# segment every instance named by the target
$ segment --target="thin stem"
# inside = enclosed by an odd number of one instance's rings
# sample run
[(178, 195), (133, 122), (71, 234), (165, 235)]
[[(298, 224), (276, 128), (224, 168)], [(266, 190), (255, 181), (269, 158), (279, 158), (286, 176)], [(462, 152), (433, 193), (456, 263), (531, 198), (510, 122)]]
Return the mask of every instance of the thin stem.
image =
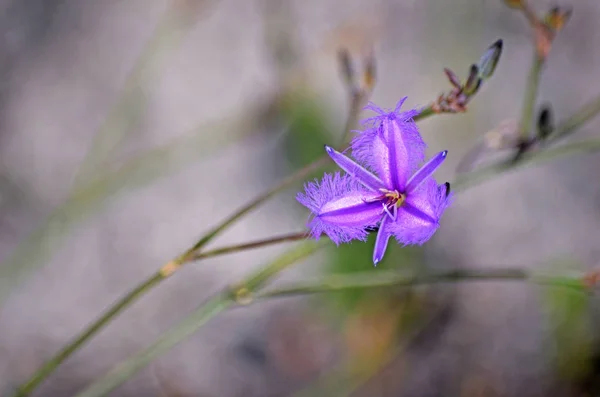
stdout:
[(519, 127), (520, 127), (522, 136), (525, 140), (529, 139), (533, 121), (535, 104), (538, 93), (539, 83), (542, 69), (545, 62), (543, 58), (535, 51), (534, 59), (528, 78), (524, 96), (522, 113)]
[(600, 113), (600, 96), (591, 101), (562, 123), (556, 127), (556, 130), (547, 139), (556, 140), (562, 138), (571, 134), (591, 119)]
[(455, 181), (451, 185), (453, 190), (460, 191), (470, 188), (486, 181), (495, 176), (530, 166), (540, 164), (558, 158), (576, 154), (591, 153), (600, 151), (600, 140), (590, 140), (563, 145), (548, 149), (529, 152), (524, 154), (517, 162), (511, 161), (506, 161), (491, 165), (475, 171), (465, 174), (459, 175)]
[[(27, 382), (20, 387), (16, 396), (27, 396), (63, 362), (81, 347), (92, 337), (99, 332), (112, 320), (162, 281), (172, 274), (171, 272), (165, 272), (163, 267), (153, 275), (137, 286), (110, 308), (59, 352), (42, 366)], [(194, 253), (194, 255), (188, 257), (188, 261), (196, 261), (213, 257), (276, 244), (301, 240), (306, 238), (306, 232), (289, 234), (256, 241), (243, 244), (223, 247), (201, 253)]]
[(414, 119), (414, 121), (419, 121), (424, 119), (437, 113), (433, 110), (433, 106), (430, 104), (421, 111)]
[[(255, 110), (227, 119), (204, 124), (182, 134), (165, 145), (151, 150), (126, 162), (116, 170), (107, 170), (105, 174), (97, 177), (74, 189), (65, 202), (60, 205), (28, 236), (16, 248), (0, 266), (0, 307), (9, 294), (48, 257), (66, 240), (68, 230), (98, 209), (107, 197), (116, 195), (125, 186), (130, 188), (147, 184), (214, 153), (230, 144), (232, 140), (238, 141), (242, 138), (252, 138), (248, 131), (248, 125), (255, 124)], [(214, 139), (207, 139), (204, 132), (209, 130), (216, 132)], [(226, 130), (238, 131), (232, 134), (224, 134)]]
[(328, 276), (315, 282), (308, 282), (298, 283), (284, 287), (267, 291), (256, 295), (256, 300), (312, 294), (335, 292), (341, 292), (349, 290), (389, 287), (408, 287), (443, 283), (495, 281), (526, 281), (541, 285), (556, 286), (581, 290), (583, 286), (582, 277), (573, 277), (538, 275), (521, 268), (498, 268), (494, 269), (460, 269), (420, 275), (409, 275), (391, 271), (383, 272), (360, 272)]
[(135, 360), (130, 359), (117, 366), (98, 381), (96, 381), (82, 392), (76, 395), (77, 397), (92, 396), (105, 396), (116, 387), (145, 366), (156, 356), (165, 353), (179, 342), (195, 333), (198, 327), (206, 323), (215, 316), (228, 308), (234, 303), (229, 296), (225, 294), (218, 294), (204, 303), (195, 311), (177, 326), (167, 333), (151, 346), (140, 354), (133, 357)]
[(202, 252), (195, 252), (189, 256), (189, 261), (197, 261), (221, 255), (234, 253), (241, 251), (273, 245), (285, 242), (292, 242), (306, 239), (307, 235), (306, 231), (296, 233), (273, 237), (266, 239), (251, 242), (238, 245), (234, 245), (216, 249)]
[(484, 281), (527, 281), (538, 284), (564, 287), (582, 290), (583, 286), (581, 278), (569, 277), (555, 277), (536, 275), (524, 269), (516, 268), (477, 270), (473, 269), (454, 270), (417, 276), (413, 275), (403, 275), (396, 272), (365, 272), (330, 276), (314, 283), (298, 283), (285, 288), (276, 289), (252, 296), (262, 285), (297, 261), (313, 253), (323, 245), (311, 241), (284, 254), (269, 265), (253, 274), (230, 293), (220, 293), (201, 306), (190, 316), (162, 336), (150, 347), (126, 360), (75, 397), (96, 397), (105, 395), (133, 375), (158, 356), (164, 353), (187, 337), (194, 333), (211, 318), (233, 305), (246, 305), (260, 300), (328, 292), (338, 292), (351, 289), (363, 289), (387, 287), (402, 287), (451, 282)]
[(342, 135), (341, 146), (345, 145), (349, 138), (352, 131), (356, 127), (361, 110), (364, 107), (365, 103), (370, 96), (370, 92), (363, 90), (361, 90), (351, 95), (350, 108), (348, 117), (344, 128), (344, 132)]
[(295, 183), (305, 178), (312, 173), (327, 165), (329, 161), (329, 156), (323, 156), (287, 177), (283, 179), (280, 183), (264, 193), (260, 195), (228, 217), (217, 226), (207, 233), (183, 255), (189, 255), (200, 249), (218, 235), (246, 214), (253, 210), (261, 204), (277, 194), (283, 191)]
[(158, 272), (132, 290), (115, 304), (75, 339), (64, 347), (63, 349), (48, 361), (30, 378), (28, 382), (21, 386), (15, 396), (26, 396), (33, 392), (38, 385), (43, 381), (64, 361), (76, 351), (90, 338), (102, 329), (114, 318), (162, 280), (162, 277)]
[(196, 309), (193, 313), (163, 335), (151, 346), (123, 362), (83, 391), (77, 394), (76, 397), (104, 396), (127, 379), (144, 367), (156, 357), (166, 352), (183, 340), (194, 333), (203, 325), (217, 314), (235, 304), (246, 304), (252, 302), (252, 294), (274, 276), (289, 267), (297, 261), (307, 257), (323, 246), (326, 240), (320, 242), (308, 241), (286, 252), (264, 267), (255, 272), (232, 289), (219, 293)]

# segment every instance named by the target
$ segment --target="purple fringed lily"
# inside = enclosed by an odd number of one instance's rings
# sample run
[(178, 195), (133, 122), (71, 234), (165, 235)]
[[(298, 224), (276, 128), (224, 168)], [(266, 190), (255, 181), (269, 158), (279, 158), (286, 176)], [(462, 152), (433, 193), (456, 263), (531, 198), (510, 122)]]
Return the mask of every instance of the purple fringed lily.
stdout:
[(413, 120), (418, 111), (399, 112), (405, 97), (398, 104), (394, 111), (387, 112), (373, 105), (368, 107), (379, 115), (365, 121), (371, 126), (353, 140), (352, 145), (354, 160), (328, 146), (324, 147), (328, 154), (346, 174), (325, 174), (321, 182), (308, 183), (305, 187), (305, 192), (297, 195), (298, 201), (311, 210), (314, 216), (310, 222), (311, 234), (316, 238), (325, 233), (336, 245), (356, 239), (365, 241), (370, 229), (379, 227), (372, 260), (376, 266), (383, 258), (390, 236), (394, 236), (403, 245), (422, 244), (431, 238), (439, 226), (439, 221), (444, 211), (452, 200), (448, 185), (438, 185), (432, 176), (433, 172), (442, 164), (446, 157), (447, 151), (440, 152), (419, 168), (424, 160), (425, 145)]

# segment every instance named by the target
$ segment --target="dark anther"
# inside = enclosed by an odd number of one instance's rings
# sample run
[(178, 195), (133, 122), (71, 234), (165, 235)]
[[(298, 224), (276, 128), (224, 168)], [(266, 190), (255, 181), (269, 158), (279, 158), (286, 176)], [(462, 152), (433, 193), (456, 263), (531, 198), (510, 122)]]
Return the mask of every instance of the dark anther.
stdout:
[(539, 114), (538, 118), (537, 127), (538, 137), (543, 140), (547, 138), (551, 134), (554, 129), (554, 124), (552, 110), (550, 105), (544, 105)]
[(445, 182), (445, 185), (444, 183), (446, 190), (445, 192), (446, 196), (447, 197), (448, 197), (451, 191), (451, 186), (449, 182)]

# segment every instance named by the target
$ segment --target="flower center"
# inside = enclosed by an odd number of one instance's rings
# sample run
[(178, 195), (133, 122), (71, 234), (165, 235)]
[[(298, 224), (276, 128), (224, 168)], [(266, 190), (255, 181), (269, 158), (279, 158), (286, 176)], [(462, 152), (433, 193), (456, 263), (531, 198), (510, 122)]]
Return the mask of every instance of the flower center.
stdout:
[(383, 195), (387, 200), (387, 206), (390, 207), (394, 206), (398, 208), (403, 204), (406, 198), (406, 195), (397, 191), (398, 190), (393, 190), (381, 189)]

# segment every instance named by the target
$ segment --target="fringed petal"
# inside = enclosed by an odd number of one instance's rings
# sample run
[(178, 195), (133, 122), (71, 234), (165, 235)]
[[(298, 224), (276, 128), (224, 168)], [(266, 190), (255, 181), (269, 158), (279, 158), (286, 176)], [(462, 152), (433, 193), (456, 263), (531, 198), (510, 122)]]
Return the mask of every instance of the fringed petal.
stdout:
[(418, 114), (417, 109), (406, 112), (400, 112), (400, 107), (406, 98), (402, 98), (394, 110), (388, 113), (372, 104), (367, 107), (380, 115), (365, 120), (371, 126), (352, 140), (353, 157), (360, 163), (375, 171), (388, 188), (403, 191), (409, 178), (424, 160), (426, 146), (412, 118)]
[(452, 202), (452, 194), (446, 195), (446, 185), (438, 185), (433, 178), (427, 178), (417, 189), (407, 196), (406, 200), (403, 206), (399, 208), (398, 215), (396, 221), (389, 224), (388, 231), (394, 235), (399, 243), (406, 245), (410, 245), (414, 244), (421, 245), (430, 239), (439, 227), (439, 222), (445, 210)]
[(311, 211), (313, 216), (308, 225), (311, 230), (311, 235), (318, 239), (323, 232), (336, 244), (348, 242), (355, 239), (365, 241), (368, 233), (365, 229), (377, 225), (381, 219), (383, 211), (383, 207), (380, 201), (376, 200), (379, 194), (366, 189), (354, 178), (348, 175), (333, 174), (325, 174), (320, 183), (316, 181), (305, 185), (305, 192), (297, 194), (297, 200)]

